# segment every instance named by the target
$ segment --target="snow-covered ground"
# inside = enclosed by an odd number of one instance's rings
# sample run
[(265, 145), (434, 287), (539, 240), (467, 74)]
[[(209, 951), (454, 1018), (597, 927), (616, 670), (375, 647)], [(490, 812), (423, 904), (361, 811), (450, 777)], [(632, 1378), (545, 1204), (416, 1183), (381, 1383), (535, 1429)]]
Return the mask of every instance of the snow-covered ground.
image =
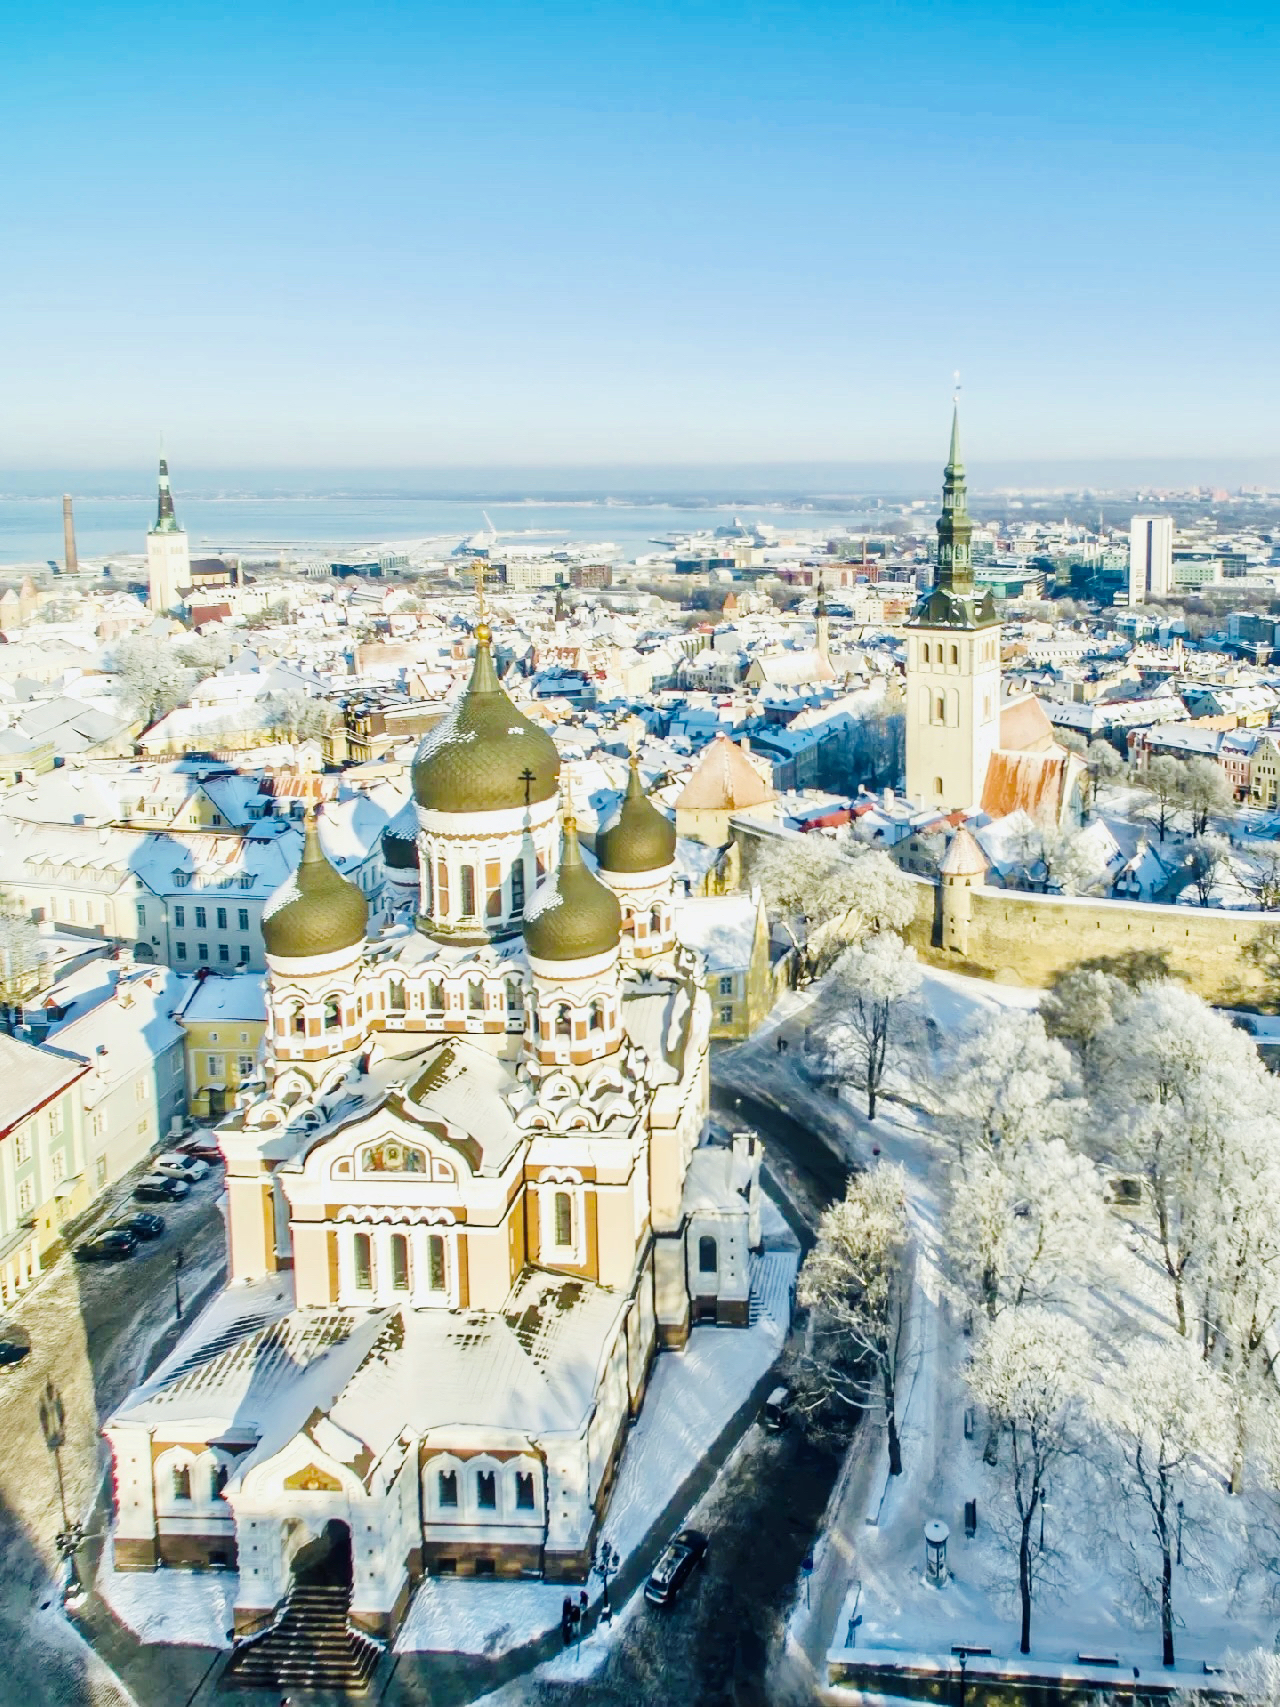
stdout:
[[(1124, 1672), (1162, 1672), (1159, 1615), (1140, 1586), (1138, 1565), (1150, 1582), (1153, 1549), (1149, 1519), (1126, 1509), (1116, 1471), (1103, 1452), (1084, 1451), (1053, 1466), (1045, 1522), (1046, 1545), (1055, 1552), (1050, 1578), (1036, 1590), (1030, 1660), (1019, 1655), (1015, 1558), (999, 1525), (1009, 1476), (1007, 1444), (1000, 1466), (983, 1463), (984, 1430), (964, 1377), (971, 1350), (963, 1305), (953, 1302), (944, 1279), (942, 1232), (952, 1148), (945, 1115), (926, 1112), (932, 1098), (883, 1102), (875, 1125), (866, 1122), (858, 1093), (847, 1090), (838, 1101), (806, 1078), (806, 1058), (798, 1052), (777, 1059), (767, 1050), (772, 1096), (800, 1116), (808, 1107), (849, 1159), (870, 1162), (876, 1153), (905, 1167), (916, 1261), (916, 1286), (899, 1401), (905, 1473), (890, 1478), (882, 1438), (873, 1431), (857, 1444), (817, 1559), (808, 1612), (800, 1584), (788, 1636), (821, 1669), (824, 1648), (833, 1662), (905, 1664), (913, 1655), (949, 1668), (953, 1645), (990, 1648), (996, 1667), (1079, 1670), (1082, 1652), (1114, 1656)], [(1219, 1463), (1193, 1462), (1185, 1476), (1185, 1564), (1177, 1568), (1176, 1596), (1178, 1665), (1203, 1683), (1204, 1665), (1253, 1646), (1272, 1647), (1280, 1612), (1273, 1559), (1280, 1550), (1280, 1509), (1265, 1491), (1228, 1496)], [(1072, 1291), (1069, 1312), (1113, 1364), (1136, 1339), (1173, 1336), (1170, 1290), (1149, 1228), (1111, 1208), (1084, 1284)], [(938, 1045), (998, 1010), (1035, 1007), (1040, 994), (929, 971), (922, 991), (935, 1045), (932, 1068), (918, 1061), (895, 1079), (905, 1096), (946, 1061)], [(941, 1590), (925, 1582), (924, 1524), (933, 1518), (948, 1524), (950, 1580)], [(963, 1514), (967, 1500), (977, 1501), (977, 1533), (966, 1541)], [(758, 1071), (752, 1043), (735, 1052), (745, 1071)], [(966, 1439), (966, 1411), (978, 1418)], [(821, 1604), (826, 1627), (813, 1627)]]
[(135, 1572), (115, 1570), (111, 1538), (105, 1544), (95, 1588), (117, 1619), (145, 1643), (220, 1648), (228, 1647), (239, 1575), (229, 1572), (193, 1572), (182, 1570)]
[[(624, 1448), (603, 1534), (626, 1561), (635, 1552), (683, 1483), (689, 1478), (778, 1355), (789, 1325), (790, 1293), (797, 1266), (796, 1250), (766, 1250), (759, 1259), (756, 1280), (760, 1309), (758, 1320), (747, 1330), (697, 1326), (683, 1352), (662, 1354), (656, 1359), (644, 1404)], [(447, 1651), (498, 1656), (558, 1627), (565, 1590), (564, 1585), (435, 1577), (422, 1582), (395, 1644), (398, 1652)], [(588, 1590), (593, 1604), (599, 1600), (600, 1587), (594, 1577)]]

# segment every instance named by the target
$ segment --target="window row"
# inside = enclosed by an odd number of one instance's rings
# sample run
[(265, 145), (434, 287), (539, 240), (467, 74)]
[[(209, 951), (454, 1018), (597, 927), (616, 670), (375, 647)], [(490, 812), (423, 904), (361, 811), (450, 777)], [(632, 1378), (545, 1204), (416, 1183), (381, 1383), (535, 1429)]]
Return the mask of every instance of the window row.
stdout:
[(349, 1268), (351, 1285), (358, 1301), (368, 1302), (381, 1295), (412, 1294), (444, 1302), (450, 1294), (451, 1268), (448, 1238), (438, 1233), (412, 1235), (408, 1233), (380, 1230), (376, 1233), (359, 1231), (349, 1232)]
[[(228, 929), (229, 912), (227, 908), (220, 906), (214, 909), (216, 928), (224, 931)], [(237, 928), (241, 933), (250, 931), (250, 914), (248, 908), (238, 908), (237, 913)], [(195, 927), (199, 929), (207, 928), (207, 917), (209, 909), (204, 906), (196, 906), (193, 911)], [(175, 905), (173, 909), (173, 923), (175, 928), (185, 928), (186, 920), (186, 908), (182, 905)], [(145, 924), (144, 908), (139, 903), (139, 923)]]
[[(498, 1511), (498, 1476), (495, 1470), (475, 1470), (473, 1477), (473, 1489), (475, 1508), (481, 1511)], [(463, 1473), (457, 1469), (437, 1472), (437, 1504), (443, 1510), (457, 1510), (460, 1505), (460, 1479)], [(516, 1470), (513, 1477), (514, 1510), (532, 1512), (537, 1510), (534, 1473)]]
[[(175, 961), (186, 962), (189, 958), (189, 945), (184, 941), (179, 940), (174, 943)], [(243, 967), (250, 963), (250, 945), (241, 943), (237, 948), (236, 964)], [(216, 958), (217, 964), (226, 965), (231, 964), (231, 952), (228, 944), (218, 944)], [(199, 941), (196, 945), (196, 960), (202, 964), (210, 963), (209, 944)]]
[[(462, 920), (479, 920), (480, 901), (483, 896), (483, 917), (493, 919), (522, 912), (526, 901), (527, 877), (524, 859), (517, 859), (509, 868), (509, 908), (504, 907), (502, 863), (497, 860), (487, 860), (482, 868), (464, 863), (451, 875), (448, 863), (441, 857), (434, 861), (426, 860), (422, 866), (422, 892), (423, 910), (428, 916), (445, 918), (451, 915), (451, 898), (456, 901), (456, 916)], [(536, 882), (545, 874), (545, 863), (540, 852), (536, 857)]]

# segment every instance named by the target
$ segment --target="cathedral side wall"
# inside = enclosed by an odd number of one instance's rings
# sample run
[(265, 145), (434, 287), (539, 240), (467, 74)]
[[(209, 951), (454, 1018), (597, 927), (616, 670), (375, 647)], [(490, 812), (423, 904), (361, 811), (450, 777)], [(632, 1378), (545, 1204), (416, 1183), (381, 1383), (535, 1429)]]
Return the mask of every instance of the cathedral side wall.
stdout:
[(1040, 987), (1080, 962), (1113, 961), (1118, 969), (1139, 957), (1153, 957), (1153, 969), (1184, 979), (1197, 994), (1218, 1005), (1273, 1006), (1278, 992), (1265, 964), (1258, 964), (1250, 950), (1277, 929), (1277, 920), (1270, 915), (1097, 899), (1060, 897), (976, 887), (957, 895), (958, 906), (968, 905), (967, 952), (961, 955), (940, 946), (938, 890), (931, 881), (913, 878), (917, 893), (916, 915), (906, 935), (921, 957), (931, 964), (1002, 982)]

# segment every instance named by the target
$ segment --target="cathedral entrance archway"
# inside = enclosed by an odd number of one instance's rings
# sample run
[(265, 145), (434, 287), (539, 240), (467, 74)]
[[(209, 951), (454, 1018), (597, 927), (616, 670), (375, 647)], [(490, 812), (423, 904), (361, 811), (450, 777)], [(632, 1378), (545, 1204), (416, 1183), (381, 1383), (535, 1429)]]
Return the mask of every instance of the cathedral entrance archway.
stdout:
[(353, 1579), (351, 1530), (346, 1521), (332, 1519), (326, 1522), (319, 1536), (303, 1544), (292, 1558), (292, 1587), (341, 1587), (350, 1591)]

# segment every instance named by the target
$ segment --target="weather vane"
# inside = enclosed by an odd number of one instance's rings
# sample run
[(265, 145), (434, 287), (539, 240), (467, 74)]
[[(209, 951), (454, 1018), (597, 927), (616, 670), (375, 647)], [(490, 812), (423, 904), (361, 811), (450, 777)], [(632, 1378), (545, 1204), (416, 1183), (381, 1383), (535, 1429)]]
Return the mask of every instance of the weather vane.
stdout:
[(953, 381), (954, 385), (953, 396), (953, 402), (958, 404), (959, 397), (961, 389), (961, 375), (959, 370), (955, 370), (953, 374)]

